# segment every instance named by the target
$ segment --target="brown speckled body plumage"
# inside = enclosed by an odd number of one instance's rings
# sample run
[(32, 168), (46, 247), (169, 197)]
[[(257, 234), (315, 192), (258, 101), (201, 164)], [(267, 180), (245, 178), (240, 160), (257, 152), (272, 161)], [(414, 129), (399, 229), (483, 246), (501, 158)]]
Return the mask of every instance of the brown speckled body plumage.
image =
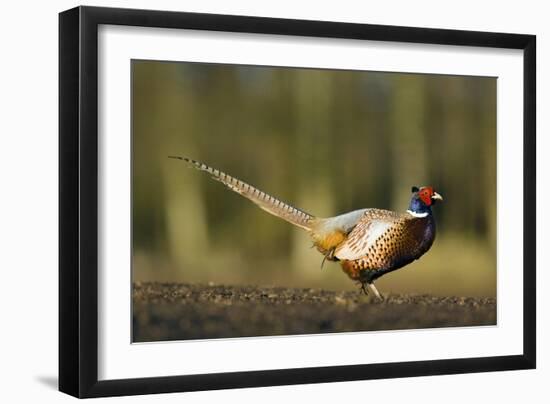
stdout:
[[(345, 273), (353, 280), (360, 280), (365, 276), (373, 280), (388, 272), (398, 269), (421, 257), (431, 246), (435, 237), (435, 223), (432, 216), (416, 217), (408, 213), (400, 213), (378, 209), (367, 209), (362, 217), (343, 242), (334, 249), (333, 258), (339, 260)], [(369, 274), (363, 271), (372, 272)]]
[(197, 169), (209, 173), (212, 177), (233, 191), (247, 198), (267, 212), (307, 231), (310, 235), (316, 248), (325, 256), (324, 260), (340, 261), (343, 270), (351, 279), (360, 283), (363, 290), (366, 294), (365, 284), (370, 286), (379, 298), (380, 295), (374, 286), (373, 281), (384, 274), (400, 268), (419, 258), (430, 249), (435, 237), (435, 221), (431, 212), (431, 205), (442, 198), (431, 187), (413, 188), (413, 195), (410, 208), (404, 214), (380, 209), (363, 209), (328, 218), (318, 218), (279, 200), (238, 179), (226, 174), (203, 163), (183, 157), (169, 156), (187, 162)]

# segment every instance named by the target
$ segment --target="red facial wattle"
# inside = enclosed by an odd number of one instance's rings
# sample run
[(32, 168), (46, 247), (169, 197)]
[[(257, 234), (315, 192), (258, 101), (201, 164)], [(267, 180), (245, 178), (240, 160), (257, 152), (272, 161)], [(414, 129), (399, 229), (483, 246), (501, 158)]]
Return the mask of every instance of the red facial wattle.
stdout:
[(423, 188), (419, 190), (418, 195), (419, 197), (426, 206), (431, 206), (433, 202), (432, 197), (434, 194), (433, 188), (429, 187), (423, 187)]

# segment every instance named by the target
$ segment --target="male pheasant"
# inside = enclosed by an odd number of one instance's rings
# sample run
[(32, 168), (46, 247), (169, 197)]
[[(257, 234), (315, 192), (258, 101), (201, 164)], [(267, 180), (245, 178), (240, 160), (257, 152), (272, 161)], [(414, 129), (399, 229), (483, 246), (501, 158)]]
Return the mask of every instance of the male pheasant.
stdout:
[(311, 237), (315, 246), (324, 256), (323, 260), (340, 261), (343, 271), (353, 280), (359, 283), (363, 292), (368, 294), (367, 285), (378, 298), (383, 299), (374, 284), (375, 280), (386, 273), (396, 270), (418, 259), (431, 248), (435, 237), (435, 222), (431, 208), (436, 201), (444, 199), (430, 186), (412, 187), (412, 196), (408, 209), (403, 213), (379, 209), (361, 209), (333, 217), (325, 218), (316, 217), (279, 200), (242, 181), (200, 162), (185, 157), (169, 156), (187, 162), (197, 169), (206, 172), (233, 191), (247, 198), (267, 212), (307, 231)]

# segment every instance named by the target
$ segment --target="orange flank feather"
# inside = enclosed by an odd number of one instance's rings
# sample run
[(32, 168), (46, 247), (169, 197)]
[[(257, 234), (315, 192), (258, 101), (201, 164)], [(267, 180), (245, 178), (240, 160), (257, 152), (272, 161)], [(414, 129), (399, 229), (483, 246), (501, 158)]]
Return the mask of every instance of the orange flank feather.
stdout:
[(317, 234), (313, 233), (312, 236), (315, 245), (321, 253), (326, 254), (337, 247), (339, 245), (346, 239), (346, 235), (343, 231), (336, 230), (327, 234)]
[(353, 261), (349, 261), (345, 260), (341, 262), (341, 265), (343, 272), (347, 274), (350, 279), (354, 280), (358, 280), (360, 279), (361, 269), (359, 269), (356, 264), (355, 266)]

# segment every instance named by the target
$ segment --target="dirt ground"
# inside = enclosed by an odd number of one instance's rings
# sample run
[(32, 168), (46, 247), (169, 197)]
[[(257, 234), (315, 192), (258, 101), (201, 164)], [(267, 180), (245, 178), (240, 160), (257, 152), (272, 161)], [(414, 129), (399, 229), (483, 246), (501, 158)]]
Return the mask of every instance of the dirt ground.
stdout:
[(372, 296), (366, 296), (354, 291), (337, 292), (315, 289), (269, 288), (250, 286), (234, 286), (166, 283), (135, 283), (133, 290), (133, 342), (202, 339), (255, 336), (282, 335), (381, 330), (490, 325), (496, 324), (496, 298), (440, 297), (425, 295), (388, 295), (382, 303)]

